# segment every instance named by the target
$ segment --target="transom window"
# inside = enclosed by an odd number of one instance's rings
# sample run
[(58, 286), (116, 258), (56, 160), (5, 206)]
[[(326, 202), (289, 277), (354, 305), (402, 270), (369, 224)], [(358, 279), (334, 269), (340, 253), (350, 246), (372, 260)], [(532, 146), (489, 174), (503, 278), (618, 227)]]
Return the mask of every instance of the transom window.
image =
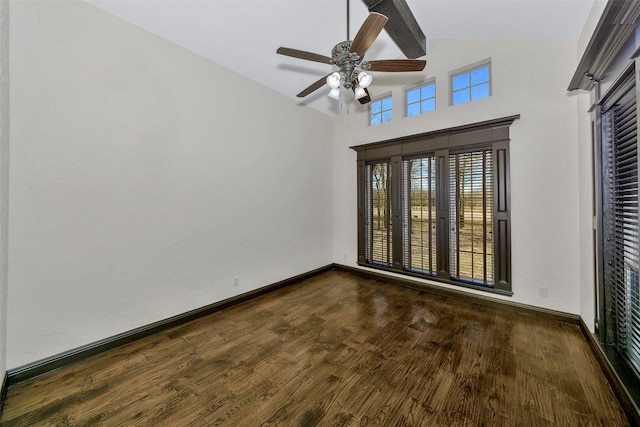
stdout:
[(486, 63), (461, 72), (459, 72), (451, 75), (451, 104), (456, 105), (484, 98), (491, 95), (490, 63)]
[(408, 117), (435, 110), (436, 106), (436, 93), (435, 82), (431, 82), (420, 87), (412, 89), (406, 91), (406, 116)]
[(401, 139), (352, 147), (358, 154), (358, 264), (367, 266), (511, 295), (510, 206), (509, 126), (518, 116), (506, 118), (417, 135)]
[(370, 102), (369, 115), (369, 120), (370, 126), (378, 125), (384, 123), (390, 122), (392, 118), (392, 97), (391, 96)]

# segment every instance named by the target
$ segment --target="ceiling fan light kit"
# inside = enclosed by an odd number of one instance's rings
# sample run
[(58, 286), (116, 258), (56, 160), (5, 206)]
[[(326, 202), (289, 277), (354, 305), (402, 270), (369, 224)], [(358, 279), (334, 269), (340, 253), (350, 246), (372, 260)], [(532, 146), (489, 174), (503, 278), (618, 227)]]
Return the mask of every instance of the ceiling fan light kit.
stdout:
[(363, 88), (359, 86), (357, 87), (356, 87), (354, 92), (355, 96), (355, 99), (361, 99), (366, 96), (367, 96), (367, 94)]
[(355, 97), (363, 105), (371, 100), (366, 89), (372, 83), (373, 77), (368, 71), (397, 72), (422, 71), (426, 65), (426, 61), (413, 59), (363, 61), (363, 57), (384, 27), (388, 18), (380, 13), (372, 12), (368, 16), (352, 41), (347, 40), (336, 44), (332, 50), (331, 57), (294, 49), (281, 47), (277, 49), (276, 53), (288, 56), (328, 64), (336, 67), (340, 70), (335, 71), (315, 82), (297, 95), (299, 97), (304, 97), (327, 84), (331, 89), (329, 97), (340, 100), (340, 87), (353, 90)]
[(339, 88), (341, 83), (342, 77), (340, 73), (338, 72), (333, 72), (326, 78), (327, 84), (330, 88), (334, 89)]
[(373, 79), (373, 77), (368, 73), (364, 71), (358, 75), (358, 79), (359, 85), (362, 88), (367, 88), (372, 83)]
[(332, 88), (328, 95), (330, 97), (337, 100), (340, 100), (340, 87), (338, 86), (339, 87)]

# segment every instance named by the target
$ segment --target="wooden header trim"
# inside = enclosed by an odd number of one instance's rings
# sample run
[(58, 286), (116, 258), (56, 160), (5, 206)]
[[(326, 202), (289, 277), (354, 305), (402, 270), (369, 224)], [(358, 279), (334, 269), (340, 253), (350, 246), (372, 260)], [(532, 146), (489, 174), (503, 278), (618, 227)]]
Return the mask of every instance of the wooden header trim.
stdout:
[(579, 89), (591, 90), (594, 81), (600, 81), (604, 76), (605, 72), (614, 60), (628, 39), (633, 36), (640, 13), (640, 2), (636, 0), (631, 1), (609, 0), (598, 23), (569, 85), (568, 92)]
[(413, 154), (427, 152), (445, 148), (449, 149), (464, 146), (489, 144), (503, 140), (509, 140), (509, 128), (514, 121), (520, 118), (520, 114), (506, 117), (433, 131), (350, 147), (358, 153), (357, 159), (366, 161), (377, 159), (389, 158), (393, 155), (409, 156)]

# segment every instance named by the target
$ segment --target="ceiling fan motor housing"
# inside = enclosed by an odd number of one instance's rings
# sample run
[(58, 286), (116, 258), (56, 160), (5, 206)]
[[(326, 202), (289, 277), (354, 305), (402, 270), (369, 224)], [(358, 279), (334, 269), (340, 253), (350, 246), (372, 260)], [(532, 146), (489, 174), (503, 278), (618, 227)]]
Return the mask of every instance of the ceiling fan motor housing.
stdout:
[(346, 88), (350, 88), (355, 77), (356, 67), (359, 66), (362, 58), (356, 52), (350, 52), (351, 46), (351, 41), (343, 41), (334, 46), (331, 53), (334, 64), (339, 67), (344, 80), (342, 85)]

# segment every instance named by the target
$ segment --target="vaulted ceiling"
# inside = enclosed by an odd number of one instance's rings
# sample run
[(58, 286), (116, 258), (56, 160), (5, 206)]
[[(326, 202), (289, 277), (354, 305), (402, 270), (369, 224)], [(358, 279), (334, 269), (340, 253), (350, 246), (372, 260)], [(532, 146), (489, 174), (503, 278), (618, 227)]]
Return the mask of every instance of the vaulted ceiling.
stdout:
[[(296, 98), (296, 94), (331, 70), (327, 65), (276, 55), (276, 49), (281, 46), (309, 51), (329, 56), (334, 45), (347, 38), (347, 0), (87, 0), (101, 8), (247, 77), (327, 114), (334, 114), (338, 108), (337, 102), (327, 97), (325, 91), (320, 90), (304, 99)], [(424, 59), (429, 60), (429, 39), (445, 38), (522, 39), (578, 39), (594, 0), (406, 0), (427, 39), (427, 53)], [(406, 58), (384, 30), (366, 54), (366, 59), (395, 59)], [(361, 0), (350, 0), (350, 38), (352, 39), (369, 12)], [(428, 67), (423, 73), (428, 74)]]

